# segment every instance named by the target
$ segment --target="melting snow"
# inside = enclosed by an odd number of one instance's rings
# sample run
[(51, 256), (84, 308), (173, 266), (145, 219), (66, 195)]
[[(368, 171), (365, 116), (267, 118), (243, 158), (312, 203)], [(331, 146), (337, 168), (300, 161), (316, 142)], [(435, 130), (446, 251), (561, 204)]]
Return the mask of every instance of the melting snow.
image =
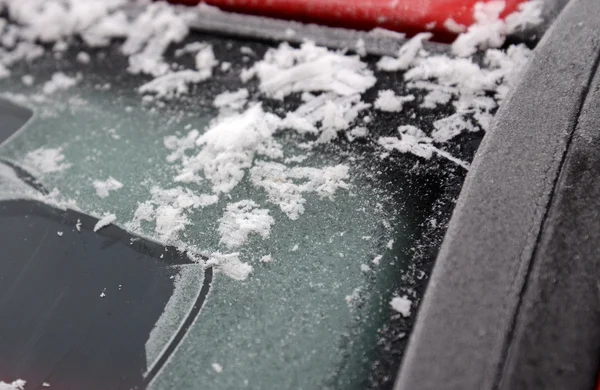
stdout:
[(306, 42), (299, 48), (294, 48), (283, 42), (278, 48), (268, 50), (263, 60), (255, 63), (253, 67), (242, 73), (242, 80), (247, 80), (255, 76), (259, 78), (261, 91), (267, 96), (280, 99), (294, 92), (313, 91), (330, 91), (342, 96), (346, 96), (363, 92), (374, 85), (376, 80), (372, 73), (364, 62), (357, 56), (349, 56), (339, 52), (334, 52), (322, 47), (318, 47), (311, 42)]
[(464, 25), (458, 23), (452, 18), (448, 18), (444, 23), (444, 27), (450, 32), (457, 34), (463, 33), (467, 31), (467, 27)]
[(306, 200), (301, 194), (313, 192), (323, 198), (327, 197), (332, 201), (336, 191), (340, 188), (347, 189), (349, 186), (345, 180), (349, 179), (349, 167), (345, 165), (330, 166), (322, 168), (302, 167), (295, 167), (289, 168), (281, 163), (258, 161), (250, 171), (253, 184), (264, 189), (268, 195), (268, 200), (278, 206), (290, 219), (295, 220), (304, 213)]
[(93, 180), (93, 186), (96, 190), (96, 194), (101, 198), (107, 197), (111, 191), (115, 191), (121, 189), (123, 186), (123, 184), (115, 179), (111, 175), (107, 180), (103, 181), (99, 180)]
[(411, 310), (412, 302), (407, 296), (402, 296), (404, 297), (394, 297), (390, 302), (392, 309), (399, 313), (404, 317), (409, 317), (410, 315)]
[(242, 109), (245, 105), (247, 101), (249, 96), (249, 92), (246, 88), (242, 88), (234, 92), (226, 91), (216, 96), (213, 102), (214, 106), (222, 110), (226, 110), (237, 111)]
[(22, 164), (34, 173), (40, 174), (44, 174), (60, 172), (71, 167), (70, 163), (65, 162), (65, 158), (62, 147), (52, 148), (42, 147), (27, 153)]
[(46, 82), (43, 86), (43, 92), (46, 94), (52, 94), (60, 90), (65, 90), (70, 88), (76, 85), (79, 79), (75, 77), (70, 77), (61, 72), (58, 72), (53, 74), (50, 80)]
[(117, 219), (116, 215), (111, 213), (107, 213), (97, 222), (93, 229), (94, 233), (114, 223)]
[(223, 371), (223, 367), (218, 363), (217, 364), (216, 362), (211, 364), (212, 369), (217, 373), (221, 373)]
[(205, 46), (201, 47), (198, 51), (195, 56), (195, 65), (197, 70), (200, 71), (205, 72), (209, 74), (209, 76), (212, 75), (212, 71), (214, 67), (218, 65), (218, 62), (215, 57), (213, 50), (212, 45), (206, 44)]
[(393, 91), (389, 90), (383, 90), (378, 92), (378, 97), (374, 103), (374, 107), (380, 110), (390, 112), (401, 112), (404, 103), (414, 101), (416, 98), (412, 95), (404, 96), (397, 96)]
[(264, 239), (268, 238), (270, 234), (270, 230), (275, 221), (269, 214), (269, 210), (265, 209), (260, 209), (258, 204), (251, 200), (244, 200), (227, 205), (223, 218), (221, 218), (218, 230), (221, 237), (219, 242), (225, 245), (229, 249), (241, 246), (247, 241), (248, 237), (251, 233), (259, 234)]
[(399, 126), (398, 131), (401, 138), (393, 137), (380, 137), (378, 143), (385, 149), (389, 151), (394, 150), (403, 153), (411, 153), (419, 157), (430, 159), (434, 153), (439, 155), (467, 169), (470, 164), (455, 158), (448, 153), (432, 145), (433, 139), (427, 136), (423, 131), (412, 125)]
[(170, 67), (164, 60), (163, 55), (167, 48), (173, 43), (181, 42), (188, 34), (188, 26), (186, 20), (192, 15), (179, 13), (176, 9), (163, 2), (149, 3), (142, 13), (130, 24), (126, 23), (121, 26), (128, 30), (127, 38), (122, 47), (123, 53), (129, 56), (129, 64), (128, 71), (135, 74), (141, 73), (155, 76), (162, 76), (170, 72)]
[(316, 142), (323, 143), (329, 142), (337, 137), (337, 131), (346, 130), (356, 119), (361, 111), (368, 109), (371, 105), (362, 101), (360, 95), (338, 96), (332, 93), (324, 93), (317, 96), (307, 93), (302, 95), (304, 102), (294, 111), (288, 112), (280, 125), (281, 128), (291, 129), (300, 134), (320, 134)]
[(519, 11), (510, 15), (504, 20), (500, 19), (500, 15), (506, 6), (504, 0), (497, 0), (484, 3), (479, 3), (475, 4), (474, 13), (475, 24), (471, 25), (466, 32), (458, 36), (451, 46), (454, 53), (462, 57), (469, 56), (480, 50), (484, 50), (488, 48), (497, 48), (502, 46), (506, 40), (506, 36), (527, 26), (539, 24), (542, 20), (541, 13), (543, 2), (538, 0), (522, 3), (519, 6)]
[(199, 195), (186, 188), (178, 187), (167, 189), (156, 187), (151, 188), (151, 199), (139, 204), (134, 214), (132, 221), (126, 224), (127, 228), (134, 231), (141, 231), (141, 223), (145, 221), (148, 222), (155, 222), (155, 231), (161, 241), (168, 243), (176, 243), (180, 232), (190, 223), (188, 213), (193, 209), (206, 207), (214, 204), (218, 202), (218, 195), (203, 194)]
[(25, 388), (26, 381), (21, 379), (18, 379), (10, 383), (6, 383), (2, 381), (0, 381), (0, 390), (24, 390)]
[(230, 192), (243, 179), (245, 169), (250, 168), (255, 155), (262, 155), (272, 158), (278, 158), (282, 157), (281, 145), (273, 137), (280, 120), (277, 116), (264, 112), (260, 104), (256, 104), (243, 113), (217, 119), (206, 132), (197, 138), (195, 143), (202, 148), (198, 153), (190, 157), (181, 156), (182, 163), (175, 181), (186, 183), (198, 182), (202, 180), (198, 173), (203, 172), (205, 178), (213, 183), (213, 192)]
[(354, 128), (346, 133), (347, 139), (351, 142), (356, 139), (359, 138), (364, 138), (368, 137), (369, 133), (367, 128), (365, 127), (360, 126)]
[(250, 265), (241, 261), (238, 253), (223, 254), (219, 252), (211, 254), (210, 258), (205, 262), (205, 267), (212, 267), (216, 270), (236, 280), (245, 280), (249, 276), (253, 269), (254, 268)]
[(514, 12), (507, 16), (505, 20), (507, 28), (508, 34), (523, 30), (528, 27), (537, 25), (543, 22), (542, 13), (543, 7), (544, 5), (542, 0), (533, 0), (531, 1), (521, 2), (518, 6), (518, 12)]
[(505, 6), (505, 1), (491, 1), (486, 3), (476, 3), (474, 7), (474, 18), (476, 23), (469, 27), (466, 33), (459, 35), (452, 45), (452, 49), (455, 54), (464, 57), (472, 55), (479, 49), (486, 49), (492, 47), (500, 47), (504, 42), (507, 31), (505, 22), (499, 18)]
[(34, 81), (35, 81), (33, 77), (34, 76), (28, 75), (23, 75), (21, 79), (24, 85), (29, 86), (33, 85)]
[(400, 48), (396, 57), (383, 56), (377, 64), (378, 69), (385, 71), (391, 71), (406, 70), (412, 65), (416, 58), (418, 53), (423, 49), (423, 41), (429, 40), (433, 35), (430, 33), (419, 33), (412, 38)]
[(372, 262), (375, 266), (379, 266), (382, 258), (383, 258), (383, 255), (377, 255), (372, 261)]
[(144, 94), (149, 93), (153, 93), (159, 98), (171, 99), (188, 93), (190, 84), (199, 83), (211, 77), (212, 71), (208, 69), (204, 69), (202, 70), (184, 70), (165, 74), (155, 78), (147, 83), (142, 85), (139, 89), (140, 93)]
[(81, 51), (83, 52), (79, 52), (76, 57), (77, 62), (84, 64), (86, 64), (90, 63), (91, 60), (90, 55), (85, 52)]
[(230, 62), (227, 62), (223, 61), (222, 63), (221, 61), (220, 67), (219, 67), (222, 72), (226, 72), (231, 69), (231, 65), (232, 66)]
[(269, 255), (262, 256), (260, 260), (263, 263), (269, 263), (273, 262), (273, 258), (272, 258), (271, 254), (267, 254)]

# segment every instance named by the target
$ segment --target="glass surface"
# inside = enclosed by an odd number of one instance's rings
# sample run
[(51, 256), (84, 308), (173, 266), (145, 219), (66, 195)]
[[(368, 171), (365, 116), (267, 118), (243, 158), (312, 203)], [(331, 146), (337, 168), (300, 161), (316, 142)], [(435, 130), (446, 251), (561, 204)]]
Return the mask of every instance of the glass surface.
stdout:
[[(97, 221), (93, 218), (77, 212), (60, 210), (39, 202), (22, 200), (0, 200), (0, 243), (4, 253), (0, 266), (0, 309), (5, 320), (0, 322), (0, 373), (2, 377), (27, 378), (27, 387), (42, 388), (45, 381), (60, 389), (127, 389), (144, 386), (144, 375), (161, 361), (157, 350), (169, 347), (171, 337), (177, 335), (178, 328), (186, 318), (175, 320), (176, 327), (166, 324), (162, 314), (166, 310), (183, 312), (185, 316), (197, 314), (194, 305), (201, 305), (205, 296), (200, 293), (206, 282), (202, 267), (171, 249), (132, 236), (113, 225), (96, 233), (91, 229)], [(181, 294), (181, 285), (189, 285), (186, 294)], [(175, 295), (183, 298), (176, 303)], [(159, 333), (166, 333), (169, 337), (165, 338)]]
[[(268, 239), (252, 236), (240, 253), (255, 267), (252, 275), (243, 282), (215, 273), (205, 305), (158, 375), (151, 378), (150, 389), (209, 389), (313, 389), (320, 388), (359, 389), (391, 385), (443, 233), (466, 171), (438, 157), (427, 161), (408, 154), (387, 158), (370, 142), (341, 140), (314, 148), (302, 165), (318, 167), (343, 163), (350, 166), (350, 189), (337, 191), (334, 200), (307, 194), (306, 212), (294, 222), (266, 200), (265, 192), (251, 185), (248, 176), (227, 196), (222, 196), (216, 205), (195, 210), (190, 216), (192, 222), (183, 232), (184, 241), (209, 253), (220, 249), (217, 228), (224, 207), (230, 202), (253, 198), (277, 220)], [(243, 85), (238, 76), (241, 69), (249, 65), (243, 61), (240, 46), (249, 46), (260, 58), (270, 45), (193, 33), (189, 39), (212, 42), (217, 59), (233, 63), (231, 72), (216, 72), (211, 79), (192, 87), (189, 96), (169, 102), (143, 102), (137, 88), (149, 78), (127, 74), (127, 61), (115, 48), (88, 51), (93, 60), (86, 66), (73, 60), (81, 48), (71, 47), (66, 53), (47, 53), (44, 57), (13, 72), (12, 77), (0, 81), (2, 96), (32, 109), (35, 114), (25, 127), (0, 147), (0, 158), (23, 167), (27, 154), (39, 148), (60, 148), (70, 166), (65, 171), (33, 175), (49, 190), (56, 189), (83, 213), (99, 216), (113, 212), (120, 227), (131, 221), (138, 204), (149, 199), (151, 187), (173, 188), (174, 167), (165, 160), (170, 151), (163, 146), (164, 136), (186, 134), (189, 127), (202, 131), (218, 113), (211, 105), (216, 94), (248, 86), (252, 97), (256, 97), (256, 80)], [(424, 110), (409, 102), (402, 113), (366, 112), (372, 119), (369, 128), (374, 137), (395, 135), (398, 125), (413, 124), (430, 131), (433, 121), (447, 115), (443, 110)], [(77, 86), (46, 98), (41, 92), (41, 85), (56, 71), (82, 76)], [(456, 156), (469, 160), (479, 142), (479, 135), (470, 134), (459, 137), (447, 147)], [(378, 83), (364, 98), (370, 103), (377, 97), (377, 90), (392, 87), (397, 91), (405, 90), (401, 74), (378, 74)], [(104, 199), (97, 196), (91, 182), (110, 176), (125, 185)], [(407, 295), (414, 304), (409, 319), (390, 310), (391, 297)], [(306, 139), (288, 132), (278, 136), (288, 155), (306, 153), (297, 145)], [(298, 95), (282, 101), (265, 100), (264, 109), (280, 114), (299, 105)], [(142, 225), (142, 235), (152, 240), (157, 238), (152, 225)], [(188, 186), (196, 193), (210, 193), (208, 183)], [(146, 278), (141, 268), (139, 275), (132, 271), (122, 283)], [(145, 344), (146, 356), (159, 356), (162, 350)], [(32, 75), (36, 81), (31, 87), (21, 83), (22, 75)], [(171, 59), (191, 68), (192, 58)], [(258, 260), (269, 253), (275, 261), (265, 264)], [(373, 266), (372, 259), (381, 254), (380, 266)], [(198, 289), (191, 288), (186, 297), (198, 296)], [(214, 362), (224, 369), (219, 373), (213, 369)], [(366, 58), (372, 66), (377, 58)], [(74, 282), (81, 276), (70, 275)]]

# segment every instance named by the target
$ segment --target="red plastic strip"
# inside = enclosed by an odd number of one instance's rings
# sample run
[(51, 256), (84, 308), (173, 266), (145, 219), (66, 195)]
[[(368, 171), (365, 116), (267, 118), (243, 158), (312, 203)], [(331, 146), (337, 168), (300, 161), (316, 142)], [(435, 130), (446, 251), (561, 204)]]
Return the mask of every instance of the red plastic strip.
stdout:
[[(431, 31), (437, 34), (446, 35), (450, 32), (444, 27), (445, 21), (451, 18), (459, 24), (467, 26), (473, 24), (473, 8), (477, 2), (489, 0), (205, 0), (206, 3), (227, 11), (272, 17), (291, 20), (364, 30), (368, 30), (378, 27), (411, 34), (426, 31)], [(506, 0), (506, 5), (502, 16), (506, 16), (516, 10), (518, 4), (528, 0)], [(172, 0), (172, 2), (190, 5), (198, 4), (200, 0)]]

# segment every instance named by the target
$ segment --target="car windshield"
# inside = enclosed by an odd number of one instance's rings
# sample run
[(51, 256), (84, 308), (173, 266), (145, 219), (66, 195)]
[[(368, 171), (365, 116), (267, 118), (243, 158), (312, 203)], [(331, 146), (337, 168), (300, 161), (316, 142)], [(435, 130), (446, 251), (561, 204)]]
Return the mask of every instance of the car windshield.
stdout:
[[(463, 107), (466, 116), (453, 117), (460, 84), (436, 89), (415, 77), (410, 83), (402, 72), (386, 72), (379, 56), (358, 57), (335, 52), (340, 58), (352, 58), (365, 66), (348, 76), (354, 83), (371, 74), (374, 83), (361, 95), (295, 87), (291, 92), (276, 83), (267, 97), (260, 77), (278, 62), (277, 53), (316, 50), (312, 45), (290, 46), (192, 31), (185, 40), (165, 53), (174, 75), (203, 61), (214, 61), (211, 75), (198, 83), (147, 84), (153, 78), (125, 71), (133, 65), (119, 42), (96, 49), (75, 41), (65, 47), (49, 47), (34, 61), (11, 69), (11, 76), (0, 80), (1, 96), (8, 102), (32, 110), (33, 116), (0, 146), (0, 161), (33, 177), (46, 192), (32, 197), (49, 206), (95, 217), (64, 217), (47, 240), (61, 240), (85, 227), (90, 233), (111, 224), (123, 229), (127, 241), (146, 240), (164, 249), (153, 249), (151, 262), (169, 252), (186, 253), (197, 270), (186, 272), (183, 266), (166, 274), (173, 284), (162, 312), (145, 332), (140, 371), (154, 389), (173, 388), (335, 388), (346, 389), (391, 386), (456, 198), (483, 133), (479, 131), (496, 109), (495, 101), (484, 95), (487, 113)], [(90, 302), (118, 296), (128, 288), (129, 279), (107, 278)], [(11, 133), (27, 119), (26, 110), (17, 115), (6, 109), (0, 115), (17, 118), (3, 123)], [(449, 119), (469, 123), (452, 134), (452, 125), (433, 125)], [(210, 290), (201, 303), (197, 300), (210, 268)], [(27, 371), (17, 367), (0, 378), (27, 377)], [(172, 349), (173, 337), (187, 320), (186, 332)], [(50, 268), (43, 284), (62, 283)], [(27, 216), (40, 212), (14, 202), (4, 207), (23, 207)], [(124, 333), (115, 335), (117, 346), (128, 342)], [(426, 135), (437, 132), (439, 150)], [(129, 270), (128, 278), (148, 277)], [(253, 65), (262, 61), (265, 67), (252, 71)], [(15, 234), (25, 240), (27, 229)], [(495, 86), (485, 92), (492, 97)]]

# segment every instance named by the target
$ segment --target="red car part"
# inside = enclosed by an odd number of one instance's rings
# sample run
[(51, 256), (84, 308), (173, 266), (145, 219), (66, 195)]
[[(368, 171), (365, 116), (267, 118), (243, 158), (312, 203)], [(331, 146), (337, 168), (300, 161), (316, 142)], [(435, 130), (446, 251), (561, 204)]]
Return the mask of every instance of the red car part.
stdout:
[[(473, 10), (476, 3), (481, 2), (486, 2), (490, 0), (207, 0), (203, 2), (227, 11), (272, 17), (353, 29), (368, 30), (378, 27), (411, 34), (426, 31), (431, 31), (440, 36), (447, 36), (453, 34), (443, 25), (449, 18), (453, 19), (456, 23), (467, 26), (473, 23)], [(519, 4), (528, 0), (506, 0), (502, 17), (514, 12)], [(201, 0), (171, 0), (171, 2), (189, 5), (197, 5)]]

